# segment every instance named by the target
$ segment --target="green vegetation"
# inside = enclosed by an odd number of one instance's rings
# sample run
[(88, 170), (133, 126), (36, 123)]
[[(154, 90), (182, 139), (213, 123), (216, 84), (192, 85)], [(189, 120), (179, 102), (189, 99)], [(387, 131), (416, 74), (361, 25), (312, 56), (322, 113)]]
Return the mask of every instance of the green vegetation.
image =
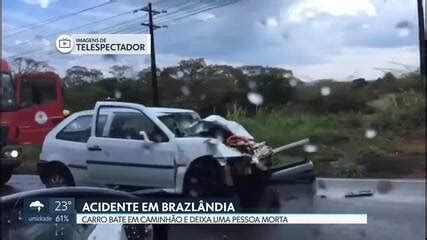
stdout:
[[(269, 145), (278, 146), (309, 137), (312, 144), (317, 147), (317, 151), (309, 156), (314, 162), (318, 176), (360, 177), (404, 177), (408, 176), (423, 177), (425, 162), (425, 107), (424, 88), (418, 72), (412, 72), (399, 76), (388, 73), (372, 82), (361, 78), (345, 82), (329, 80), (321, 80), (308, 84), (292, 76), (292, 71), (284, 69), (258, 66), (245, 66), (237, 68), (225, 65), (207, 65), (203, 59), (182, 60), (178, 65), (158, 70), (160, 95), (163, 106), (195, 109), (205, 116), (212, 114), (219, 114), (242, 123), (259, 141), (266, 141)], [(79, 66), (75, 66), (67, 70), (64, 80), (64, 95), (66, 108), (75, 111), (93, 108), (95, 101), (110, 97), (117, 97), (121, 100), (151, 105), (151, 74), (146, 69), (136, 73), (130, 66), (113, 66), (110, 71), (111, 77), (105, 78), (100, 71)], [(297, 151), (293, 150), (275, 159), (275, 164), (287, 163), (304, 154), (302, 150)], [(262, 95), (262, 103), (255, 105), (248, 100), (247, 95), (251, 92)], [(22, 167), (30, 169), (32, 165), (26, 163)]]
[[(281, 110), (270, 112), (259, 111), (255, 116), (248, 117), (241, 113), (229, 113), (228, 117), (243, 124), (259, 140), (266, 141), (273, 146), (278, 146), (305, 138), (310, 138), (311, 143), (317, 146), (317, 152), (309, 156), (314, 162), (319, 176), (348, 177), (397, 177), (406, 176), (423, 169), (425, 165), (425, 154), (424, 141), (416, 141), (402, 142), (401, 139), (424, 139), (424, 110), (425, 102), (423, 93), (407, 90), (395, 94), (395, 103), (382, 110), (375, 110), (371, 109), (367, 112), (343, 112), (322, 114), (296, 111), (287, 111)], [(280, 156), (276, 164), (282, 164), (292, 160), (292, 156)]]

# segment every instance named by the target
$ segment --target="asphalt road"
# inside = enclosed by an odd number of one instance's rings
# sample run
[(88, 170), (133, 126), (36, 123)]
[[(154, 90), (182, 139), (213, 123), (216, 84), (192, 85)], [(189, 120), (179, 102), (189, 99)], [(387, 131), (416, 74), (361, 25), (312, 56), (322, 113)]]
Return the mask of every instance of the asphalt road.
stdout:
[[(218, 240), (233, 239), (237, 240), (266, 239), (310, 239), (329, 240), (340, 239), (353, 240), (357, 239), (418, 240), (425, 239), (425, 180), (376, 180), (362, 179), (358, 180), (352, 179), (318, 179), (314, 184), (287, 184), (281, 183), (273, 185), (263, 196), (263, 205), (253, 211), (261, 211), (270, 208), (269, 204), (277, 200), (281, 205), (276, 211), (291, 213), (368, 213), (368, 225), (179, 225), (171, 226), (169, 230), (170, 239), (191, 239)], [(14, 176), (7, 186), (2, 186), (2, 195), (40, 188), (44, 188), (36, 176)], [(361, 191), (369, 191), (372, 196), (346, 198), (345, 195), (351, 192), (358, 194)]]

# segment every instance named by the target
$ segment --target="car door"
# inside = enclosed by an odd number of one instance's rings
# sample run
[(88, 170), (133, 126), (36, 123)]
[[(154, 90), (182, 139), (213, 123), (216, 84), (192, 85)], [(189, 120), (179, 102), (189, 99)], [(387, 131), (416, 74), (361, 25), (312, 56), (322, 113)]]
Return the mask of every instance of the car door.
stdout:
[[(111, 103), (113, 105), (105, 104), (98, 104), (95, 110), (96, 114), (94, 118), (92, 133), (87, 144), (89, 154), (87, 162), (89, 177), (95, 181), (104, 184), (127, 186), (156, 187), (168, 188), (174, 187), (175, 177), (175, 160), (177, 153), (177, 148), (172, 134), (157, 118), (153, 116), (140, 105), (135, 104)], [(101, 115), (108, 115), (108, 120), (100, 118)]]

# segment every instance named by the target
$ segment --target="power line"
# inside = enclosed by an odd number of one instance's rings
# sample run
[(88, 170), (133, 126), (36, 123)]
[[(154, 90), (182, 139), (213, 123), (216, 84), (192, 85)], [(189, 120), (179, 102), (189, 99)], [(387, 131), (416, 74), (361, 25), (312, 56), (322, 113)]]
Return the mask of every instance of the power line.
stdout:
[[(185, 14), (185, 12), (190, 12), (195, 10), (199, 10), (204, 8), (208, 6), (212, 6), (218, 4), (214, 2), (210, 2), (210, 3), (197, 4), (193, 4), (189, 6), (184, 6), (175, 10), (170, 12), (170, 13), (165, 15), (161, 17), (155, 18), (157, 20), (162, 21), (166, 19), (172, 19), (175, 14), (175, 16)], [(184, 10), (186, 11), (183, 11)]]
[(63, 19), (78, 15), (82, 13), (105, 6), (115, 2), (112, 0), (106, 2), (90, 7), (74, 12), (59, 16), (54, 16), (56, 17), (49, 18), (38, 23), (30, 24), (14, 30), (9, 30), (14, 32), (9, 34), (5, 34), (4, 37), (9, 37), (26, 31), (35, 29), (48, 24), (63, 20)]
[[(98, 32), (111, 29), (112, 27), (113, 29), (115, 28), (126, 24), (130, 22), (137, 22), (134, 20), (137, 20), (139, 23), (139, 19), (132, 19), (130, 20), (123, 21), (114, 25), (105, 27), (98, 29), (90, 31), (93, 32)], [(10, 58), (14, 58), (20, 56), (22, 56), (37, 52), (43, 52), (47, 50), (43, 49), (33, 49), (31, 50), (26, 51), (19, 53), (18, 53), (10, 57)], [(61, 32), (50, 34), (42, 37), (44, 38), (48, 37), (53, 36), (59, 33), (60, 34), (65, 32), (65, 31), (61, 31)], [(73, 29), (77, 29), (83, 26), (83, 25), (68, 30), (66, 31), (71, 31)], [(26, 41), (24, 44), (24, 41), (22, 45), (31, 43), (33, 41)], [(87, 23), (89, 24), (83, 24), (85, 25), (89, 25), (93, 23)], [(134, 10), (130, 11), (128, 12), (134, 12)]]
[[(135, 12), (135, 10), (129, 10), (131, 11), (127, 11), (108, 17), (104, 18), (91, 22), (81, 25), (64, 30), (58, 31), (50, 34), (39, 36), (37, 37), (41, 39), (46, 39), (50, 37), (58, 35), (76, 30), (103, 22), (123, 16), (127, 15), (133, 12)], [(196, 6), (199, 4), (189, 1), (191, 2), (187, 2), (182, 5), (178, 3), (172, 6), (179, 6), (178, 8), (167, 14), (164, 15), (166, 16), (177, 13), (181, 10), (191, 6)], [(91, 31), (92, 32), (99, 32), (113, 28), (123, 25), (127, 23), (136, 23), (134, 18), (131, 20), (125, 21), (114, 25), (105, 27)], [(33, 40), (26, 40), (14, 45), (8, 45), (11, 47), (16, 47), (26, 45), (33, 42)], [(117, 31), (112, 33), (118, 33), (124, 31), (122, 30), (115, 30)], [(127, 31), (131, 28), (127, 27), (126, 29)]]
[[(138, 21), (137, 23), (128, 25), (123, 28), (120, 29), (113, 32), (111, 32), (111, 34), (115, 34), (122, 33), (126, 32), (128, 30), (132, 30), (136, 29), (136, 27), (140, 25)], [(138, 25), (135, 25), (136, 24)]]
[[(154, 29), (164, 28), (168, 26), (163, 26), (155, 25), (153, 21), (153, 15), (164, 13), (168, 13), (165, 11), (152, 10), (152, 5), (150, 2), (147, 7), (140, 9), (140, 11), (144, 11), (148, 12), (149, 22), (140, 24), (149, 28), (150, 35), (151, 53), (150, 55), (151, 59), (151, 72), (152, 82), (153, 106), (159, 106), (160, 104), (158, 85), (157, 77), (156, 56), (155, 52), (155, 48)], [(224, 6), (227, 4), (219, 4), (219, 5), (206, 8), (202, 10), (194, 11), (192, 13), (181, 16), (181, 18), (193, 15), (208, 10), (220, 7), (220, 6)]]
[[(221, 3), (213, 3), (205, 4), (200, 1), (197, 3), (191, 2), (187, 2), (182, 5), (176, 4), (174, 5), (179, 7), (170, 12), (165, 13), (160, 17), (153, 16), (153, 19), (160, 20), (158, 23), (160, 25), (192, 16), (204, 12), (218, 8), (230, 5), (238, 2), (240, 0), (233, 0), (229, 1), (225, 1)], [(119, 33), (124, 32), (128, 30), (136, 29), (138, 27), (132, 25), (137, 23), (138, 19), (130, 19), (119, 23), (91, 31), (92, 32), (101, 32), (105, 30), (111, 30), (121, 26), (125, 27), (117, 29), (111, 33)], [(41, 37), (44, 38), (52, 36), (77, 29), (95, 24), (115, 18), (128, 14), (137, 12), (138, 10), (142, 10), (145, 8), (140, 9), (128, 11), (115, 15), (92, 22), (68, 29), (63, 31), (50, 34)], [(50, 51), (50, 49), (35, 49), (16, 54), (10, 57), (11, 58), (28, 55), (33, 53), (40, 52)], [(155, 28), (159, 28), (161, 26), (152, 26)], [(187, 11), (181, 11), (185, 9)], [(130, 25), (125, 25), (129, 23)]]
[(40, 50), (42, 49), (33, 49), (31, 50), (15, 54), (9, 57), (9, 58), (14, 59), (12, 58), (22, 57), (26, 55), (38, 52), (40, 52), (49, 51), (45, 49)]
[[(133, 12), (135, 11), (133, 10), (124, 12), (108, 17), (91, 22), (81, 25), (64, 30), (58, 31), (50, 34), (39, 36), (38, 38), (46, 39), (53, 36), (59, 35), (64, 33), (68, 33), (75, 30), (100, 23), (102, 22), (109, 21), (109, 20), (123, 16), (124, 16)], [(22, 46), (33, 42), (33, 40), (27, 40), (14, 45), (13, 46), (15, 47)]]
[(132, 23), (136, 23), (140, 21), (139, 18), (131, 18), (133, 19), (126, 20), (113, 25), (107, 26), (90, 32), (93, 32), (100, 33), (107, 30), (112, 30), (118, 27), (127, 26), (126, 24)]
[(191, 12), (183, 15), (182, 16), (178, 16), (172, 19), (168, 19), (164, 21), (159, 22), (159, 24), (163, 24), (168, 23), (172, 21), (175, 21), (179, 20), (192, 16), (211, 10), (234, 4), (238, 2), (238, 0), (234, 0), (232, 1), (223, 3), (215, 6), (207, 7), (207, 8), (196, 11)]
[[(164, 20), (169, 20), (177, 17), (178, 16), (182, 16), (184, 12), (181, 10), (191, 6), (192, 8), (187, 8), (187, 13), (190, 12), (192, 13), (197, 11), (198, 12), (202, 10), (206, 9), (209, 7), (218, 6), (216, 3), (208, 5), (210, 4), (201, 5), (198, 3), (195, 4), (191, 2), (187, 2), (187, 4), (183, 4), (185, 5), (180, 7), (179, 8), (172, 11), (168, 12), (160, 17), (153, 16), (154, 21), (155, 20), (160, 20), (162, 23), (167, 21)], [(124, 32), (128, 30), (137, 30), (137, 26), (132, 25), (135, 23), (132, 23), (119, 30), (112, 32), (113, 34), (120, 33)]]
[[(139, 23), (139, 20), (134, 18), (134, 19), (127, 20), (113, 25), (105, 27), (91, 32), (98, 32), (100, 33), (105, 30), (112, 30), (117, 27), (122, 26), (124, 26), (124, 28), (118, 29), (115, 31), (110, 34), (112, 34), (119, 33), (128, 30), (132, 29), (131, 26), (133, 24)], [(135, 13), (141, 10), (142, 9), (136, 9), (131, 12)], [(173, 6), (178, 6), (181, 4), (177, 3), (175, 4), (171, 5)], [(161, 8), (166, 8), (162, 6), (162, 4), (157, 5), (163, 7)], [(147, 17), (148, 16), (148, 12), (147, 14), (143, 17)], [(128, 23), (129, 23), (129, 25), (125, 25)], [(168, 13), (164, 14), (167, 15), (168, 15)], [(188, 2), (186, 3), (190, 3), (192, 2)], [(153, 3), (152, 5), (154, 5)], [(108, 33), (107, 31), (106, 33)]]

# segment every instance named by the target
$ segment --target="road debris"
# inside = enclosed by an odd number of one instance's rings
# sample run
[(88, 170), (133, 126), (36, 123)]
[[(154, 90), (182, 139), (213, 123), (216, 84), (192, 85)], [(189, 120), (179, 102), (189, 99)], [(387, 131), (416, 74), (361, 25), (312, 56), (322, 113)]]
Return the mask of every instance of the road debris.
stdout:
[(363, 190), (356, 193), (352, 192), (347, 193), (345, 196), (345, 198), (349, 198), (362, 197), (369, 197), (373, 196), (373, 192), (369, 190)]

